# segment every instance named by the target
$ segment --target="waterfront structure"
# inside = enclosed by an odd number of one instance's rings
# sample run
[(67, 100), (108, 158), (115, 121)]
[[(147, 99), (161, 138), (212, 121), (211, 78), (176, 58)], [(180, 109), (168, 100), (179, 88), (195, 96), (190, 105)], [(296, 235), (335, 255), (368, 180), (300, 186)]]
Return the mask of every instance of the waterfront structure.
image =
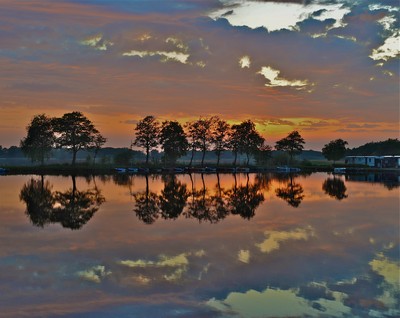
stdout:
[(346, 156), (345, 159), (345, 164), (354, 165), (365, 165), (369, 167), (382, 168), (400, 168), (400, 156), (398, 155), (389, 156), (391, 155), (386, 155), (384, 156)]

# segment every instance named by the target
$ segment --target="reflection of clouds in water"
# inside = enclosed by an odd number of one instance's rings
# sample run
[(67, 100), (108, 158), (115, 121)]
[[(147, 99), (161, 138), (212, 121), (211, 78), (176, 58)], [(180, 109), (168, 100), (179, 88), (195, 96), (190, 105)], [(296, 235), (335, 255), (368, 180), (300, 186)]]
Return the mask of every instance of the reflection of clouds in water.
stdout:
[(240, 250), (238, 253), (238, 260), (241, 262), (248, 264), (250, 260), (250, 251), (248, 250)]
[[(179, 281), (188, 270), (190, 264), (189, 257), (203, 258), (206, 254), (204, 250), (199, 250), (194, 252), (182, 253), (178, 255), (174, 256), (159, 255), (157, 261), (138, 259), (140, 260), (121, 260), (117, 264), (134, 269), (147, 269), (155, 273), (162, 269), (163, 273), (161, 275), (162, 279), (168, 281)], [(134, 277), (145, 277), (146, 279), (140, 281), (142, 282), (149, 283), (150, 281), (147, 277), (140, 275)], [(201, 278), (202, 272), (206, 273), (209, 268), (204, 268), (199, 275)], [(156, 276), (154, 274), (153, 278)]]
[(335, 300), (321, 299), (311, 302), (304, 298), (297, 296), (298, 289), (281, 290), (279, 289), (267, 289), (262, 292), (251, 290), (244, 293), (234, 292), (230, 293), (225, 300), (218, 300), (214, 298), (208, 301), (207, 305), (224, 313), (234, 314), (240, 317), (290, 317), (307, 316), (315, 317), (323, 315), (338, 317), (344, 317), (350, 314), (351, 308), (344, 306), (342, 302), (343, 294), (336, 292), (332, 293)]
[[(376, 258), (372, 260), (369, 264), (374, 272), (375, 272), (382, 276), (384, 279), (383, 285), (385, 285), (384, 287), (383, 294), (376, 299), (380, 301), (390, 308), (399, 308), (399, 301), (398, 296), (400, 293), (400, 267), (399, 262), (391, 261), (381, 253), (379, 253)], [(388, 313), (392, 315), (400, 316), (400, 309), (390, 309)]]
[(267, 237), (264, 241), (256, 245), (260, 250), (261, 252), (265, 253), (269, 253), (275, 250), (279, 249), (280, 245), (284, 242), (290, 240), (307, 240), (311, 237), (316, 236), (313, 228), (309, 226), (305, 228), (298, 228), (291, 231), (265, 231), (264, 234)]

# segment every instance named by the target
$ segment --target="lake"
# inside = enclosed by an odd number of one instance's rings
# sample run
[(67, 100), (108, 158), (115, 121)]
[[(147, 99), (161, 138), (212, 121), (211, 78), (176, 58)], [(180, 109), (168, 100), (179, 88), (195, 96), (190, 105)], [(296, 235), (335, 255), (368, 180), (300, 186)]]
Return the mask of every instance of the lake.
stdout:
[(399, 176), (380, 174), (335, 176), (324, 173), (315, 173), (310, 175), (291, 176), (284, 174), (231, 174), (142, 176), (122, 175), (88, 177), (36, 176), (0, 176), (0, 317), (247, 317), (399, 317), (399, 188)]

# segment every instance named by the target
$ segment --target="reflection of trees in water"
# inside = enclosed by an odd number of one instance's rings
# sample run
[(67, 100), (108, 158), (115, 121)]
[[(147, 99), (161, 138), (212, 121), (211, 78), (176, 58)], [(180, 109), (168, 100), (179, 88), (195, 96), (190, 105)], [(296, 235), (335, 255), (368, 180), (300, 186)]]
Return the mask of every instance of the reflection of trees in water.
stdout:
[(294, 207), (298, 207), (301, 203), (305, 196), (303, 193), (304, 192), (303, 188), (301, 184), (295, 182), (292, 174), (288, 174), (290, 175), (286, 175), (288, 179), (288, 182), (285, 187), (279, 188), (275, 191), (277, 196), (285, 201), (290, 205)]
[(137, 217), (142, 221), (147, 224), (153, 224), (158, 217), (159, 211), (159, 198), (157, 194), (149, 190), (148, 175), (146, 175), (146, 188), (144, 192), (132, 193), (135, 201), (135, 206), (134, 211)]
[(51, 222), (51, 216), (53, 208), (55, 201), (54, 196), (52, 192), (52, 186), (49, 181), (44, 181), (44, 177), (42, 175), (40, 180), (30, 179), (22, 188), (20, 192), (20, 200), (25, 202), (26, 206), (26, 210), (25, 212), (29, 217), (32, 223), (33, 224), (39, 227), (43, 227), (47, 224)]
[(164, 188), (161, 192), (160, 199), (159, 197), (161, 216), (165, 219), (176, 219), (182, 212), (186, 204), (186, 201), (189, 195), (187, 190), (187, 186), (178, 181), (175, 175), (166, 175), (163, 179), (164, 184)]
[(249, 184), (249, 176), (247, 173), (247, 178), (246, 185), (237, 186), (237, 179), (235, 174), (234, 177), (234, 187), (226, 192), (228, 199), (228, 207), (229, 211), (233, 214), (237, 214), (246, 219), (254, 218), (256, 208), (264, 201), (264, 195), (260, 192), (261, 188), (259, 183)]
[(176, 219), (182, 214), (189, 218), (194, 218), (198, 220), (212, 223), (216, 223), (230, 214), (237, 214), (248, 220), (254, 216), (256, 208), (265, 200), (261, 190), (269, 187), (270, 182), (269, 178), (264, 178), (260, 176), (256, 178), (254, 183), (250, 183), (248, 174), (246, 185), (237, 185), (237, 175), (234, 175), (235, 182), (232, 188), (227, 190), (221, 188), (219, 174), (216, 175), (218, 181), (212, 191), (207, 189), (203, 174), (201, 174), (201, 187), (196, 189), (192, 175), (189, 175), (191, 182), (191, 188), (189, 191), (187, 185), (178, 180), (174, 175), (163, 176), (162, 180), (165, 186), (159, 195), (149, 190), (148, 176), (146, 176), (146, 190), (133, 194), (135, 202), (134, 211), (139, 219), (145, 223), (149, 224), (154, 223), (156, 219), (160, 216), (165, 219)]
[(105, 202), (105, 198), (95, 184), (94, 188), (83, 191), (79, 191), (76, 186), (76, 181), (75, 176), (72, 176), (72, 188), (64, 192), (59, 191), (53, 192), (51, 184), (48, 181), (44, 182), (43, 176), (40, 180), (30, 179), (22, 188), (20, 194), (20, 200), (26, 202), (26, 213), (34, 225), (42, 227), (46, 224), (53, 223), (61, 223), (62, 227), (73, 229), (79, 229), (90, 220), (103, 202)]
[(346, 193), (347, 189), (344, 182), (339, 178), (334, 177), (332, 178), (327, 178), (324, 182), (322, 186), (323, 191), (330, 196), (336, 198), (334, 199), (340, 200), (344, 199), (348, 197)]

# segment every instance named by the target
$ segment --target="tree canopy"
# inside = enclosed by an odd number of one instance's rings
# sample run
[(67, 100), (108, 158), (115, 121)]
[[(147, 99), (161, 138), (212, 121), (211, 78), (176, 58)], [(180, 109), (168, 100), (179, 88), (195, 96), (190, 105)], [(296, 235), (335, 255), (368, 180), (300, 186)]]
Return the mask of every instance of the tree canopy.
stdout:
[(284, 151), (288, 153), (290, 157), (290, 161), (292, 161), (293, 157), (296, 155), (300, 154), (304, 148), (303, 144), (305, 144), (305, 142), (298, 131), (293, 131), (286, 137), (276, 142), (275, 149), (277, 150)]
[(53, 147), (55, 142), (55, 138), (52, 124), (51, 119), (44, 114), (40, 114), (35, 116), (27, 127), (27, 136), (21, 140), (20, 145), (22, 151), (27, 157), (31, 158), (32, 162), (40, 162), (43, 166), (45, 159), (49, 158)]
[(325, 158), (330, 161), (335, 161), (339, 160), (345, 156), (346, 150), (347, 141), (345, 141), (341, 139), (337, 139), (332, 141), (331, 141), (322, 148), (322, 152)]
[(146, 157), (146, 164), (148, 164), (150, 151), (158, 146), (158, 138), (160, 130), (160, 123), (156, 120), (154, 116), (147, 116), (138, 122), (135, 129), (135, 139), (133, 143), (134, 145), (145, 149)]
[(175, 164), (176, 160), (180, 157), (186, 154), (188, 147), (188, 142), (186, 136), (182, 127), (177, 121), (163, 121), (159, 137), (161, 146), (164, 151), (165, 161), (169, 164)]
[(91, 121), (80, 112), (73, 112), (64, 114), (61, 118), (54, 118), (52, 121), (55, 133), (56, 133), (56, 143), (57, 147), (67, 149), (73, 153), (72, 165), (75, 165), (77, 152), (83, 149), (94, 149), (104, 144), (106, 140), (95, 127)]

